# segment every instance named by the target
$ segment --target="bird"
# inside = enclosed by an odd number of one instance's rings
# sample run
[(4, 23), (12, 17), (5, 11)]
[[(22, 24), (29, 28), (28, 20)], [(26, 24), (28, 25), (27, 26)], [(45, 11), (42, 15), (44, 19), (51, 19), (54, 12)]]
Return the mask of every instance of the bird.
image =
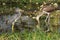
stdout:
[(11, 14), (7, 15), (3, 14), (5, 15), (0, 15), (0, 32), (6, 32), (10, 31), (14, 32), (14, 28), (16, 28), (14, 26), (16, 22), (20, 19), (21, 15), (24, 10), (23, 10), (18, 7), (17, 8), (16, 7), (14, 11), (15, 13), (11, 15), (9, 15)]
[[(49, 25), (50, 17), (51, 12), (52, 12), (58, 8), (58, 4), (56, 3), (52, 4), (54, 3), (52, 3), (48, 5), (47, 6), (45, 2), (44, 6), (43, 3), (41, 7), (43, 7), (39, 10), (42, 10), (42, 13), (38, 13), (40, 14), (35, 17), (32, 18), (35, 19), (39, 22), (38, 23), (39, 26), (36, 27), (39, 28), (40, 25), (40, 20), (39, 19), (42, 15), (47, 14), (45, 21), (45, 23), (48, 19), (48, 23)], [(48, 28), (47, 32), (49, 30)]]
[[(20, 23), (21, 21), (23, 26), (26, 25), (29, 27), (27, 28), (34, 28), (30, 26), (35, 26), (36, 24), (35, 20), (34, 20), (30, 17), (27, 15), (23, 15), (22, 17), (22, 12), (23, 12), (25, 11), (19, 8), (15, 8), (14, 12), (16, 12), (14, 14), (10, 15), (3, 15), (0, 19), (4, 19), (3, 20), (5, 22), (0, 22), (0, 23), (2, 27), (2, 29), (6, 30), (4, 29), (8, 30), (7, 29), (11, 29), (12, 33), (13, 32), (16, 30), (14, 29), (16, 25), (17, 26), (20, 25), (21, 27), (21, 23)], [(19, 26), (18, 29), (21, 29)], [(16, 23), (17, 21), (18, 23), (19, 24)], [(2, 25), (2, 23), (3, 23), (3, 24)], [(5, 26), (5, 27), (4, 28), (4, 26)], [(9, 27), (10, 27), (11, 28), (9, 28)], [(1, 21), (2, 21), (2, 20), (1, 20)]]
[(15, 14), (14, 14), (9, 18), (7, 23), (10, 24), (12, 24), (12, 32), (14, 32), (14, 26), (17, 21), (21, 18), (22, 12), (25, 11), (21, 9), (17, 7), (18, 8), (15, 8), (14, 12), (15, 10)]
[(12, 18), (15, 20), (12, 22), (12, 32), (14, 32), (14, 25), (16, 21), (17, 23), (17, 19), (18, 21), (21, 17), (22, 12), (21, 14), (21, 12), (25, 10), (23, 10), (18, 8), (15, 9), (16, 14), (14, 16), (16, 17)]

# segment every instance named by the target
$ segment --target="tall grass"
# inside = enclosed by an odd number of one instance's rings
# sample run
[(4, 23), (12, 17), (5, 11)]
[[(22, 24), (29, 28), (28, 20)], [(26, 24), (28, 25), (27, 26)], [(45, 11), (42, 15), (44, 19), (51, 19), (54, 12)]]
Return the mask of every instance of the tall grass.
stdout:
[(35, 30), (37, 31), (32, 32), (34, 31), (29, 31), (25, 30), (20, 32), (8, 33), (2, 33), (0, 36), (0, 40), (60, 40), (60, 34), (56, 32), (46, 33), (41, 31), (37, 29)]

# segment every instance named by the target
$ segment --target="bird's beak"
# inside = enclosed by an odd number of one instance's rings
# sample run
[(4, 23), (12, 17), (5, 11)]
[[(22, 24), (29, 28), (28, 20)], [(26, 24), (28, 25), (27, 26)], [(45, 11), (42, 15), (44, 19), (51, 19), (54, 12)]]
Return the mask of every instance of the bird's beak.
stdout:
[(16, 7), (15, 12), (24, 12), (24, 10), (17, 8)]

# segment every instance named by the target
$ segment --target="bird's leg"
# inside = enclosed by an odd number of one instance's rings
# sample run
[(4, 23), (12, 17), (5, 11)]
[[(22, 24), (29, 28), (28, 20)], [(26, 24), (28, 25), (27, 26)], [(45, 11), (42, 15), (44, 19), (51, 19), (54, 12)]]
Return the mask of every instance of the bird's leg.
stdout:
[(12, 32), (14, 32), (14, 25), (15, 23), (13, 21), (12, 26)]
[(42, 11), (46, 14), (47, 14), (45, 21), (45, 22), (47, 26), (47, 30), (44, 32), (46, 32), (50, 31), (49, 27), (50, 17), (50, 13), (49, 13), (45, 11)]
[(15, 22), (18, 22), (16, 21), (20, 18), (16, 18), (12, 23), (12, 32), (14, 32), (14, 28)]
[(46, 14), (47, 14), (45, 21), (46, 23), (48, 21), (49, 15), (51, 13), (44, 11), (42, 12)]
[(15, 23), (17, 20), (16, 18), (13, 23), (12, 21), (12, 32), (14, 32), (14, 27)]
[(45, 21), (47, 21), (46, 26), (47, 24), (48, 28), (46, 31), (47, 32), (51, 31), (50, 30), (50, 26), (49, 28), (50, 22), (50, 17), (49, 12), (48, 14)]
[(48, 24), (50, 19), (49, 18), (49, 13), (48, 12), (45, 20), (46, 23), (48, 20)]
[(50, 15), (48, 13), (48, 24), (50, 24)]

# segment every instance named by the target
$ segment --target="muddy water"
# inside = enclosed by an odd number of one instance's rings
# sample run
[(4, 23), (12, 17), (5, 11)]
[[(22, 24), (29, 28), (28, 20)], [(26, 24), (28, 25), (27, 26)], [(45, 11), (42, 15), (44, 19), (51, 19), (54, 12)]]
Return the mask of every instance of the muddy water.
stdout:
[(11, 24), (7, 24), (8, 19), (12, 16), (8, 15), (9, 16), (4, 15), (1, 15), (0, 18), (0, 32), (12, 31), (11, 30)]
[[(0, 18), (0, 32), (10, 32), (8, 31), (12, 32), (11, 31), (12, 22), (17, 18), (19, 17), (17, 15), (19, 14), (14, 14), (12, 15), (1, 15)], [(24, 27), (29, 27), (34, 28), (32, 27), (36, 26), (36, 20), (34, 20), (30, 17), (28, 16), (21, 16), (21, 18), (19, 18), (15, 24), (15, 28), (16, 26), (20, 31), (21, 27), (23, 28)]]
[[(21, 19), (16, 22), (18, 23), (14, 23), (17, 25), (14, 26), (20, 30), (25, 29), (31, 30), (29, 29), (32, 29), (33, 31), (37, 24), (37, 21), (28, 16), (21, 16)], [(21, 20), (21, 21), (20, 22), (20, 20)]]
[(4, 32), (9, 31), (10, 30), (11, 32), (11, 26), (12, 24), (15, 20), (20, 18), (20, 14), (14, 14), (12, 15), (1, 15), (0, 18), (0, 30)]

